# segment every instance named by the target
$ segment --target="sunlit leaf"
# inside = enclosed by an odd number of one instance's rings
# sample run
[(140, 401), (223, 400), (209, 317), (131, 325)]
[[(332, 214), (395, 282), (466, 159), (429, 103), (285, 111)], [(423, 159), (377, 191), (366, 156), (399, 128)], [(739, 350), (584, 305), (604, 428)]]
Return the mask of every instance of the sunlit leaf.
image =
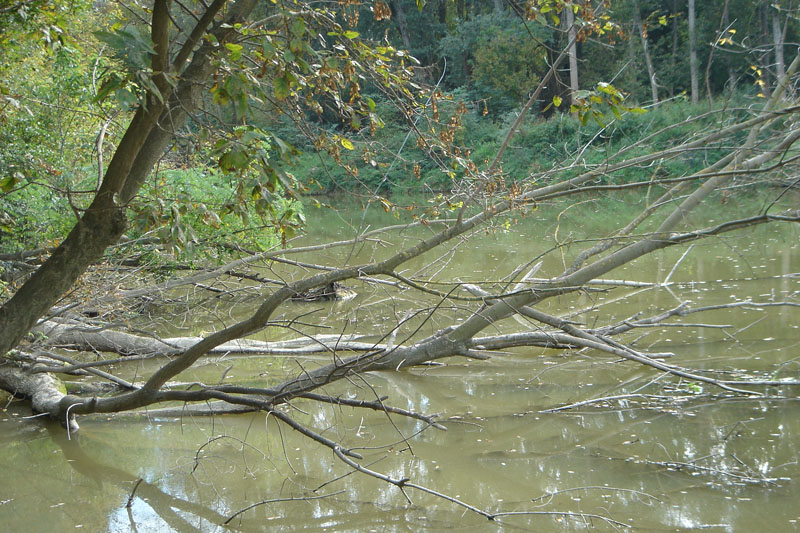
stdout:
[(231, 52), (230, 56), (231, 60), (236, 61), (241, 58), (243, 47), (237, 44), (231, 43), (225, 43), (225, 47)]

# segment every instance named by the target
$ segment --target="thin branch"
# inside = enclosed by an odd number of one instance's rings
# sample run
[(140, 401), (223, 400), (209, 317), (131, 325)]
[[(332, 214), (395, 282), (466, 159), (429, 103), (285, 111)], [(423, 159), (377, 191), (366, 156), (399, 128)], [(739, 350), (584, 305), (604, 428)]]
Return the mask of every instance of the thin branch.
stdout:
[(222, 525), (228, 525), (234, 518), (256, 507), (269, 504), (275, 503), (295, 501), (306, 501), (317, 500), (327, 498), (341, 494), (347, 491), (343, 490), (323, 495), (307, 496), (299, 497), (279, 498), (264, 500), (247, 506), (231, 515), (224, 521)]

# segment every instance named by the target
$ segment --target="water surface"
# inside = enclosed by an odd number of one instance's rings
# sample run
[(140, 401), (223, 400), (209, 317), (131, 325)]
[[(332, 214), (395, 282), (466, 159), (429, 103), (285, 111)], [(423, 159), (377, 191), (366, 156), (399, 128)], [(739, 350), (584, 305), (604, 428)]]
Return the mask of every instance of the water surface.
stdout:
[[(493, 513), (523, 511), (540, 513), (502, 517), (492, 522), (442, 499), (407, 489), (411, 504), (395, 486), (355, 473), (325, 448), (311, 442), (262, 413), (212, 418), (83, 417), (79, 434), (69, 436), (59, 427), (31, 418), (22, 403), (11, 403), (0, 415), (0, 523), (6, 531), (178, 531), (239, 529), (281, 531), (485, 531), (610, 530), (615, 527), (597, 516), (610, 518), (639, 531), (788, 531), (798, 528), (800, 406), (792, 389), (761, 389), (785, 399), (745, 398), (592, 352), (562, 352), (539, 349), (516, 349), (484, 361), (448, 359), (445, 364), (332, 384), (323, 392), (367, 399), (388, 395), (387, 403), (429, 414), (438, 413), (448, 431), (426, 428), (421, 421), (297, 400), (286, 412), (330, 438), (360, 451), (363, 465), (396, 478), (405, 478)], [(696, 244), (671, 275), (672, 286), (659, 288), (616, 288), (548, 301), (542, 308), (590, 324), (621, 320), (642, 312), (646, 316), (688, 301), (693, 306), (715, 305), (748, 299), (759, 302), (797, 301), (800, 279), (784, 275), (800, 271), (797, 229), (777, 226)], [(675, 353), (670, 362), (694, 369), (713, 368), (773, 378), (798, 377), (800, 311), (797, 307), (747, 308), (718, 310), (671, 320), (682, 327), (661, 327), (629, 333), (623, 340), (647, 351)], [(405, 275), (478, 282), (489, 288), (519, 265), (555, 245), (549, 231), (554, 223), (532, 217), (406, 265)], [(387, 285), (352, 284), (359, 296), (347, 302), (291, 304), (281, 310), (286, 320), (305, 313), (305, 321), (328, 329), (298, 325), (306, 333), (359, 332), (377, 341), (411, 310), (437, 303)], [(266, 385), (329, 361), (329, 357), (227, 357), (211, 357), (181, 378)], [(192, 317), (159, 316), (161, 334), (185, 334), (212, 330), (247, 314), (259, 300), (195, 304)], [(332, 250), (303, 257), (304, 261), (337, 265), (378, 257), (431, 231), (425, 228), (387, 236), (382, 245)], [(660, 252), (621, 269), (609, 277), (638, 281), (664, 281), (686, 248)], [(325, 210), (309, 213), (311, 233), (303, 243), (348, 237), (363, 220)], [(420, 336), (470, 316), (466, 305), (444, 306), (440, 317), (408, 326)], [(573, 244), (545, 257), (540, 276), (556, 275), (581, 246)], [(300, 275), (286, 265), (260, 265), (263, 276), (284, 279)], [(628, 394), (640, 396), (609, 400), (559, 412), (542, 412), (580, 401)], [(153, 366), (137, 363), (116, 370), (133, 380)], [(295, 332), (270, 327), (255, 338), (270, 339), (297, 336)], [(579, 237), (586, 228), (563, 221), (559, 235)], [(374, 225), (392, 222), (374, 209), (364, 222)], [(264, 500), (285, 500), (259, 505), (221, 526), (235, 512)], [(508, 319), (496, 332), (521, 330), (521, 323)], [(731, 326), (724, 329), (697, 327), (699, 323)]]

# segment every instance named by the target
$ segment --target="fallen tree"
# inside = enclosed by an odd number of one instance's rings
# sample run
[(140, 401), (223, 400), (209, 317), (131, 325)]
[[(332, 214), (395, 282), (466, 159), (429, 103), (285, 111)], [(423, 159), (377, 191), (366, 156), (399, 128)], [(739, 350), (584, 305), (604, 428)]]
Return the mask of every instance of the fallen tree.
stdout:
[[(792, 165), (796, 160), (800, 105), (792, 91), (800, 61), (797, 55), (761, 110), (732, 124), (719, 123), (685, 142), (631, 156), (637, 144), (623, 148), (600, 165), (583, 165), (580, 154), (593, 148), (594, 139), (563, 165), (526, 176), (504, 176), (500, 167), (503, 154), (524, 115), (536, 101), (549, 76), (532, 95), (493, 161), (480, 170), (443, 134), (457, 130), (458, 122), (432, 126), (441, 134), (434, 139), (415, 131), (444, 168), (459, 164), (465, 175), (433, 211), (406, 225), (358, 233), (353, 239), (322, 245), (332, 247), (385, 239), (414, 227), (428, 230), (413, 243), (374, 261), (327, 266), (289, 258), (289, 254), (314, 251), (320, 247), (275, 251), (243, 258), (228, 265), (86, 303), (91, 306), (197, 285), (257, 261), (279, 261), (295, 273), (259, 295), (259, 307), (249, 316), (202, 337), (162, 338), (118, 331), (67, 314), (80, 306), (55, 307), (61, 297), (127, 228), (126, 212), (139, 187), (182, 124), (200, 108), (199, 90), (217, 74), (217, 43), (230, 43), (233, 54), (242, 48), (248, 23), (254, 31), (273, 27), (250, 17), (255, 1), (213, 2), (180, 41), (168, 42), (169, 1), (154, 1), (150, 26), (155, 48), (151, 59), (154, 83), (133, 118), (90, 205), (68, 237), (0, 309), (0, 354), (0, 388), (29, 399), (34, 412), (47, 414), (75, 432), (78, 416), (136, 410), (168, 402), (221, 402), (222, 411), (261, 410), (328, 448), (354, 469), (373, 475), (350, 460), (361, 456), (311, 428), (303, 426), (278, 407), (298, 397), (374, 409), (435, 421), (426, 415), (395, 409), (378, 402), (326, 397), (314, 392), (332, 382), (375, 371), (393, 372), (451, 357), (482, 359), (512, 346), (594, 350), (690, 380), (708, 383), (731, 393), (757, 396), (765, 385), (799, 385), (796, 381), (760, 379), (728, 379), (663, 361), (671, 354), (647, 353), (612, 337), (698, 311), (684, 304), (649, 317), (586, 327), (542, 310), (549, 299), (579, 296), (593, 284), (614, 284), (604, 277), (646, 255), (765, 224), (800, 223), (800, 210), (773, 210), (780, 197), (761, 212), (715, 222), (690, 220), (714, 194), (763, 171)], [(611, 237), (600, 236), (553, 277), (538, 277), (538, 256), (507, 270), (501, 282), (480, 284), (438, 280), (434, 275), (410, 275), (402, 269), (421, 257), (428, 266), (455, 252), (461, 239), (475, 238), (506, 216), (523, 216), (542, 202), (638, 189), (659, 189), (660, 195)], [(309, 336), (299, 341), (263, 342), (245, 338), (267, 328), (297, 322), (303, 314), (288, 303), (300, 295), (348, 281), (390, 284), (393, 290), (414, 291), (438, 298), (436, 306), (422, 304), (373, 343), (359, 340), (367, 331), (349, 335)], [(181, 374), (210, 353), (305, 355), (312, 352), (329, 354), (330, 362), (269, 387), (202, 383), (174, 384)], [(46, 350), (55, 347), (166, 359), (140, 383), (132, 383), (100, 370), (105, 361), (80, 362)], [(692, 175), (660, 176), (616, 186), (611, 179), (615, 174), (713, 147), (722, 154)], [(86, 371), (116, 384), (111, 394), (69, 392), (54, 375)], [(417, 334), (443, 307), (453, 305), (465, 313), (464, 319), (424, 336)], [(490, 335), (485, 332), (511, 316), (521, 320), (525, 328), (515, 333)], [(742, 302), (730, 306), (797, 306), (797, 302)], [(275, 16), (282, 23), (313, 15), (286, 11)], [(659, 130), (638, 144), (653, 142), (665, 130)], [(168, 44), (178, 51), (168, 63)], [(407, 480), (384, 479), (403, 488)], [(655, 227), (637, 234), (647, 221)], [(438, 218), (441, 211), (451, 212), (452, 218)]]
[[(576, 327), (568, 321), (536, 311), (536, 305), (552, 297), (573, 294), (613, 270), (654, 251), (761, 224), (800, 221), (800, 212), (765, 213), (697, 229), (682, 229), (681, 223), (714, 192), (739, 176), (791, 159), (792, 149), (800, 134), (791, 117), (798, 109), (785, 92), (799, 65), (796, 58), (763, 110), (750, 119), (720, 128), (680, 145), (626, 159), (627, 146), (601, 167), (587, 168), (577, 175), (540, 187), (540, 176), (532, 175), (501, 191), (496, 190), (497, 170), (504, 149), (515, 132), (513, 125), (505, 143), (487, 170), (476, 171), (455, 189), (448, 203), (459, 205), (456, 219), (424, 222), (443, 229), (381, 261), (337, 268), (295, 263), (298, 267), (322, 269), (320, 273), (283, 285), (267, 295), (253, 316), (200, 339), (145, 339), (114, 331), (96, 332), (53, 321), (36, 326), (56, 344), (131, 354), (161, 354), (173, 357), (140, 387), (106, 398), (49, 395), (35, 407), (61, 420), (77, 415), (133, 409), (164, 401), (202, 401), (215, 398), (267, 409), (352, 373), (399, 369), (453, 356), (486, 357), (486, 350), (525, 345), (537, 346), (592, 347), (670, 372), (680, 372), (650, 356), (609, 340), (608, 336)], [(521, 267), (510, 274), (506, 289), (498, 293), (467, 285), (472, 297), (457, 293), (457, 283), (448, 293), (427, 288), (425, 280), (407, 279), (398, 269), (407, 262), (467, 236), (504, 214), (523, 212), (540, 201), (597, 190), (596, 177), (670, 158), (726, 140), (741, 132), (748, 134), (745, 140), (702, 171), (691, 176), (653, 180), (624, 187), (671, 185), (661, 196), (616, 235), (584, 251), (559, 277), (533, 280), (535, 269), (520, 278)], [(390, 279), (402, 287), (436, 294), (445, 300), (478, 305), (466, 321), (409, 344), (395, 341), (404, 324), (399, 324), (384, 344), (363, 345), (316, 339), (311, 343), (334, 354), (335, 362), (276, 387), (279, 393), (207, 386), (195, 391), (163, 391), (162, 387), (210, 351), (275, 353), (279, 348), (240, 339), (269, 325), (276, 310), (295, 296), (347, 280), (368, 278)], [(174, 103), (151, 95), (148, 110), (141, 109), (129, 128), (131, 143), (140, 143), (144, 138), (138, 128), (150, 128), (152, 146), (128, 149), (124, 141), (117, 150), (96, 199), (74, 231), (2, 308), (3, 351), (12, 349), (69, 284), (124, 231), (125, 224), (93, 223), (88, 219), (109, 212), (111, 195), (122, 191), (122, 203), (113, 210), (120, 213), (171, 136), (157, 125), (167, 119), (176, 124), (185, 119), (198, 101), (193, 88), (200, 76), (208, 76), (212, 53), (193, 37), (216, 18), (222, 2), (211, 7), (173, 64), (180, 65), (193, 54), (190, 70), (181, 75), (188, 89), (161, 84), (161, 92), (173, 92)], [(501, 338), (476, 339), (477, 335), (491, 325), (512, 315), (520, 315), (552, 328), (546, 331)], [(635, 238), (631, 233), (655, 212), (672, 203), (691, 181), (700, 182), (652, 232)], [(6, 359), (4, 388), (21, 392), (19, 377), (31, 371)], [(225, 15), (228, 20), (243, 20), (252, 5), (241, 1)], [(192, 284), (231, 270), (229, 265), (208, 273), (189, 276)], [(160, 15), (156, 8), (152, 22), (154, 42), (160, 42)], [(236, 38), (225, 23), (219, 23), (220, 39)], [(341, 349), (365, 352), (343, 360), (335, 354)], [(168, 289), (189, 281), (166, 282), (159, 288)], [(131, 170), (116, 177), (123, 159)], [(274, 252), (270, 259), (284, 261), (285, 252)], [(138, 296), (152, 289), (130, 291), (125, 296)], [(355, 243), (373, 234), (357, 235)], [(537, 99), (535, 90), (526, 109)], [(240, 260), (237, 266), (256, 258)], [(166, 61), (156, 55), (152, 61)]]

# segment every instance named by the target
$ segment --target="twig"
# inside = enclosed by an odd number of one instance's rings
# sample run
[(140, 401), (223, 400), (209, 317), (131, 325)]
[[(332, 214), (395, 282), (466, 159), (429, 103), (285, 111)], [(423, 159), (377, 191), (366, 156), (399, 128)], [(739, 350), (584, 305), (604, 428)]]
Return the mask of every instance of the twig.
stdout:
[[(762, 396), (761, 393), (736, 388), (718, 380), (686, 371), (680, 368), (666, 364), (656, 360), (648, 355), (615, 342), (604, 336), (595, 335), (580, 329), (564, 320), (527, 306), (519, 308), (510, 308), (515, 312), (556, 328), (560, 329), (566, 333), (575, 337), (574, 343), (623, 357), (674, 375), (697, 381), (708, 383), (729, 391), (756, 396)], [(464, 284), (465, 288), (474, 294), (486, 296), (488, 303), (493, 304), (504, 300), (494, 300), (491, 294), (474, 285)], [(737, 381), (737, 384), (746, 385), (747, 383)]]
[(127, 502), (125, 506), (126, 508), (130, 509), (132, 506), (136, 491), (141, 483), (143, 482), (143, 478), (138, 478), (127, 500)]
[(508, 512), (499, 512), (492, 515), (493, 519), (508, 516), (538, 515), (557, 516), (561, 516), (574, 518), (591, 519), (599, 519), (611, 525), (621, 527), (628, 528), (632, 527), (630, 525), (604, 516), (595, 514), (578, 512), (554, 511), (512, 511)]
[(455, 504), (467, 510), (484, 517), (490, 521), (495, 521), (498, 517), (521, 515), (550, 515), (589, 518), (599, 519), (611, 524), (623, 527), (629, 527), (629, 525), (600, 515), (562, 511), (515, 511), (490, 513), (456, 498), (421, 485), (410, 482), (409, 478), (402, 478), (396, 479), (365, 467), (345, 457), (340, 448), (335, 448), (334, 452), (338, 458), (353, 468), (357, 471), (396, 486), (410, 502), (409, 498), (405, 491), (406, 488), (415, 489)]
[(645, 496), (651, 500), (663, 503), (660, 499), (651, 494), (631, 489), (602, 486), (585, 486), (581, 487), (577, 487), (559, 490), (547, 493), (531, 500), (531, 502), (547, 499), (552, 499), (553, 496), (560, 494), (577, 491), (594, 490), (624, 492), (630, 493), (642, 496)]
[(689, 254), (695, 245), (693, 244), (687, 248), (678, 260), (674, 265), (664, 280), (662, 284), (665, 285), (669, 284), (669, 281), (674, 273), (685, 258)]
[(406, 487), (416, 489), (422, 491), (449, 501), (485, 517), (490, 520), (495, 520), (493, 515), (458, 499), (422, 486), (414, 484), (409, 482), (409, 478), (404, 478), (396, 479), (376, 471), (371, 470), (348, 458), (344, 454), (340, 447), (336, 447), (334, 452), (338, 458), (356, 470), (360, 472), (398, 487), (409, 502), (412, 502), (404, 490)]
[(644, 394), (623, 394), (581, 401), (559, 407), (542, 410), (538, 413), (553, 413), (593, 404), (597, 403), (635, 398), (652, 399), (675, 400), (676, 397), (666, 395)]
[[(139, 388), (137, 386), (127, 381), (112, 374), (90, 367), (85, 367), (83, 371), (111, 381), (118, 385), (130, 390), (135, 390)], [(48, 352), (41, 352), (39, 355), (58, 361), (67, 363), (74, 367), (80, 364), (68, 357)], [(48, 368), (42, 369), (34, 368), (32, 372), (64, 372), (66, 367), (57, 367), (55, 368)]]
[(222, 525), (227, 525), (236, 517), (253, 508), (263, 505), (274, 503), (294, 501), (306, 501), (322, 499), (338, 495), (344, 493), (345, 489), (336, 492), (324, 495), (298, 497), (280, 498), (265, 500), (252, 504), (238, 511), (230, 516)]

